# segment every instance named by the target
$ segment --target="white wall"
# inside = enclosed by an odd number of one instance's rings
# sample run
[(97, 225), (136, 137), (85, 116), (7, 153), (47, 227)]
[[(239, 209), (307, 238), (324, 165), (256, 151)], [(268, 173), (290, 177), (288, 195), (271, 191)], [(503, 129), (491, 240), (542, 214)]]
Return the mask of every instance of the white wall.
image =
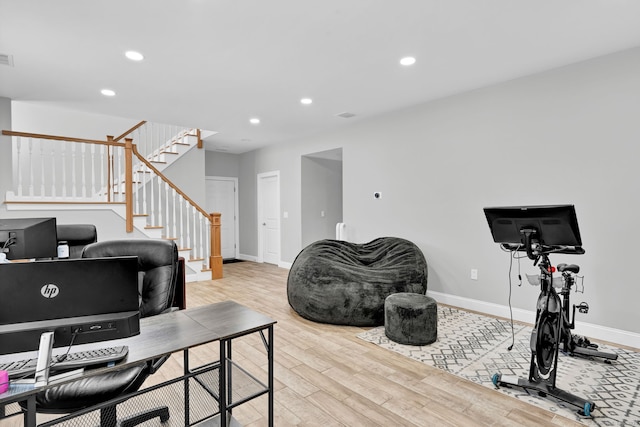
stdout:
[[(0, 131), (0, 194), (1, 200), (4, 200), (4, 194), (12, 189), (12, 150), (11, 137), (2, 135)], [(0, 97), (0, 130), (11, 130), (12, 111), (11, 106), (11, 99)], [(0, 204), (0, 214), (3, 214), (6, 209), (5, 204)]]
[(301, 166), (301, 236), (302, 240), (301, 247), (304, 247), (313, 242), (323, 239), (334, 239), (336, 235), (336, 224), (342, 221), (343, 208), (342, 179), (342, 161), (308, 156), (303, 156)]
[(238, 178), (240, 173), (240, 155), (236, 154), (218, 152), (206, 151), (205, 172), (206, 176), (217, 176)]
[(206, 209), (205, 165), (205, 150), (194, 147), (190, 149), (187, 153), (183, 154), (179, 160), (174, 162), (167, 167), (162, 173), (188, 196), (192, 200), (202, 208)]
[(106, 140), (107, 134), (116, 137), (122, 134), (141, 121), (121, 118), (66, 109), (58, 106), (34, 102), (18, 101), (12, 101), (12, 131), (23, 132), (99, 140)]
[[(482, 209), (486, 206), (575, 203), (586, 254), (582, 256), (552, 256), (552, 263), (567, 262), (581, 264), (586, 292), (572, 296), (574, 302), (588, 301), (592, 311), (578, 320), (621, 330), (640, 333), (637, 304), (640, 299), (640, 289), (632, 280), (640, 231), (635, 227), (640, 206), (640, 171), (638, 167), (640, 132), (640, 48), (497, 85), (358, 123), (340, 132), (263, 149), (246, 156), (246, 162), (256, 173), (281, 170), (281, 210), (289, 212), (289, 219), (282, 219), (282, 258), (291, 263), (300, 249), (300, 157), (306, 153), (343, 147), (344, 221), (349, 228), (349, 240), (364, 242), (383, 235), (405, 237), (420, 245), (429, 263), (429, 290), (503, 306), (507, 304), (509, 257), (493, 243)], [(513, 290), (513, 306), (525, 310), (534, 310), (538, 289), (525, 284)], [(536, 273), (530, 261), (522, 260), (522, 271)], [(240, 207), (241, 213), (252, 209), (249, 196)], [(479, 281), (469, 280), (471, 268), (479, 269)], [(383, 192), (381, 200), (373, 199), (373, 191)]]

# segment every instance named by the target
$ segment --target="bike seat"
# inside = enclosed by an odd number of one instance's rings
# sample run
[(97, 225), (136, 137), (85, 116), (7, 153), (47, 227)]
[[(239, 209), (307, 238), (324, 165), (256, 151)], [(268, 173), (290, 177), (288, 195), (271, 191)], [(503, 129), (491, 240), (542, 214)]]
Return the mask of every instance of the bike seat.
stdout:
[(557, 270), (561, 272), (568, 271), (577, 274), (581, 268), (577, 265), (573, 264), (566, 264), (562, 263), (564, 264), (558, 264), (557, 269)]

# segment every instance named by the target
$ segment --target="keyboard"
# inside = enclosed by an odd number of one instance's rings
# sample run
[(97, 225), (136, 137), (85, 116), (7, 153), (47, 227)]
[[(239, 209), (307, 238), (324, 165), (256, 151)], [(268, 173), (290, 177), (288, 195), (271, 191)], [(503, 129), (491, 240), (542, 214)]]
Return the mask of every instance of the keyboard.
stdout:
[[(60, 371), (88, 367), (98, 365), (105, 365), (119, 361), (125, 358), (128, 353), (128, 346), (117, 346), (77, 352), (52, 356), (50, 367), (50, 372)], [(8, 371), (9, 379), (21, 378), (30, 376), (35, 373), (37, 362), (37, 358), (1, 363), (0, 364), (0, 370), (4, 370)]]

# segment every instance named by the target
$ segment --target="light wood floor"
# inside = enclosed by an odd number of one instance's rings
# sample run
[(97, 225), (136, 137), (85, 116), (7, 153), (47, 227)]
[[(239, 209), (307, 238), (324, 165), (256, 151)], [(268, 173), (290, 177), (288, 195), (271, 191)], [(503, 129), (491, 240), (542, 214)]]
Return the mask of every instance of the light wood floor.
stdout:
[[(187, 303), (189, 307), (226, 300), (233, 300), (271, 317), (278, 322), (275, 327), (275, 426), (543, 426), (576, 426), (580, 424), (519, 401), (489, 388), (478, 385), (358, 339), (356, 335), (366, 328), (319, 324), (302, 319), (287, 305), (286, 282), (288, 271), (271, 265), (243, 262), (224, 265), (224, 280), (188, 283)], [(234, 360), (256, 372), (266, 371), (265, 349), (257, 336), (242, 339), (234, 345)], [(234, 410), (234, 415), (244, 426), (266, 426), (266, 397), (261, 397)]]
[[(288, 305), (286, 293), (287, 270), (266, 264), (242, 262), (224, 265), (224, 279), (187, 284), (187, 306), (192, 307), (227, 300), (233, 300), (278, 320), (275, 329), (275, 425), (279, 427), (296, 426), (505, 426), (577, 426), (581, 424), (529, 405), (489, 388), (478, 385), (358, 339), (356, 335), (367, 328), (319, 324), (302, 319)], [(263, 344), (258, 333), (233, 341), (233, 359), (253, 374), (265, 378), (267, 361)], [(234, 416), (243, 426), (267, 426), (267, 397), (263, 396), (234, 409)], [(178, 375), (182, 372), (182, 354), (172, 356), (150, 380), (153, 384)], [(192, 352), (193, 363), (216, 360), (218, 344), (199, 347)], [(8, 425), (0, 421), (0, 427)]]

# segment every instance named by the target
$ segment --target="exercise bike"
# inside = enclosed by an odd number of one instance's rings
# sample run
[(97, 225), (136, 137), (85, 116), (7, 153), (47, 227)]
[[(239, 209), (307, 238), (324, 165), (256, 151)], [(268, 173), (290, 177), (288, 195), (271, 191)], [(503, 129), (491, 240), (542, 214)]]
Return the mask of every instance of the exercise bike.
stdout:
[[(563, 285), (559, 296), (554, 287), (552, 274), (556, 270), (550, 263), (548, 254), (555, 252), (581, 254), (585, 252), (582, 248), (552, 247), (542, 245), (536, 238), (536, 230), (524, 229), (524, 244), (528, 256), (540, 268), (539, 278), (541, 291), (536, 304), (536, 318), (530, 341), (531, 355), (529, 377), (526, 379), (495, 373), (491, 380), (495, 386), (516, 386), (537, 391), (541, 397), (550, 396), (577, 407), (580, 415), (589, 417), (597, 405), (593, 402), (577, 396), (556, 387), (556, 381), (558, 354), (560, 350), (568, 354), (586, 357), (600, 357), (609, 362), (616, 359), (618, 355), (598, 351), (596, 346), (586, 338), (573, 335), (576, 308), (583, 313), (588, 312), (588, 306), (585, 302), (573, 307), (573, 319), (569, 322), (570, 291), (575, 282), (575, 276), (579, 271), (579, 266), (572, 264), (559, 264), (558, 269), (563, 275)], [(504, 248), (515, 249), (507, 244)]]
[(583, 336), (572, 334), (571, 332), (575, 327), (575, 321), (576, 309), (583, 314), (587, 314), (589, 310), (589, 306), (586, 302), (582, 302), (578, 305), (574, 304), (572, 313), (571, 322), (569, 322), (570, 293), (572, 287), (575, 283), (575, 278), (580, 269), (579, 265), (573, 264), (563, 264), (557, 264), (557, 270), (562, 274), (563, 280), (563, 285), (560, 294), (562, 297), (562, 337), (561, 335), (562, 346), (561, 351), (567, 355), (589, 358), (602, 358), (604, 362), (610, 364), (612, 360), (616, 360), (619, 355), (612, 353), (598, 351), (598, 345), (591, 343), (589, 339)]

